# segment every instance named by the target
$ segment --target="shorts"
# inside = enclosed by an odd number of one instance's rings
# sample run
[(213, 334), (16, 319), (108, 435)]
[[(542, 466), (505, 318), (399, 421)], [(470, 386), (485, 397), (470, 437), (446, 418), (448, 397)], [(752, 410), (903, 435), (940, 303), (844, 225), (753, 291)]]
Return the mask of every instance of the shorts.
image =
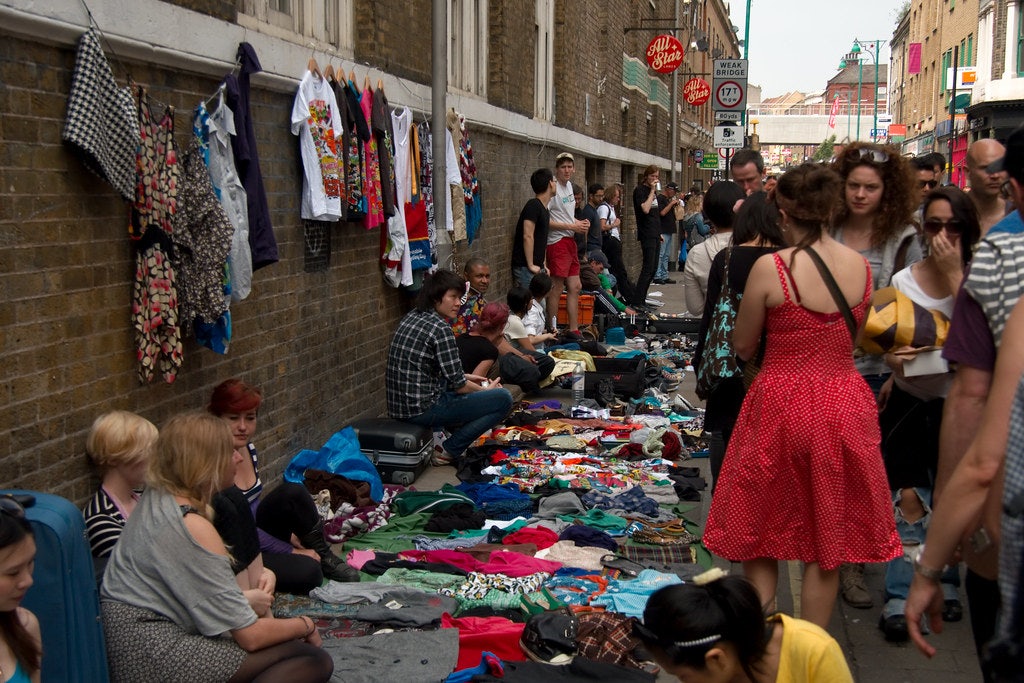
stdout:
[(552, 277), (563, 278), (579, 276), (580, 268), (576, 241), (571, 237), (564, 237), (557, 242), (547, 246), (546, 255), (546, 262), (548, 271)]

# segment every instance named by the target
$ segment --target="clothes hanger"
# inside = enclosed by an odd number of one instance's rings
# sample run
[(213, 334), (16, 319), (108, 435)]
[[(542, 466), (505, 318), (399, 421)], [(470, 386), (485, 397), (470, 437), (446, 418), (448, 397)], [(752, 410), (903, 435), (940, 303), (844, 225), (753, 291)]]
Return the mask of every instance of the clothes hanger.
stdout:
[(325, 68), (324, 67), (323, 77), (329, 81), (335, 81), (335, 74), (333, 66), (329, 62)]
[(307, 69), (312, 73), (321, 78), (323, 78), (323, 73), (322, 73), (318, 64), (314, 57), (311, 57), (308, 62)]
[(377, 82), (377, 90), (382, 91), (383, 91), (384, 87), (383, 84), (382, 79), (378, 79)]
[(372, 89), (371, 88), (371, 83), (368, 74), (364, 77), (364, 85), (363, 89), (364, 91)]
[(221, 102), (223, 102), (223, 98), (226, 88), (226, 84), (222, 82), (218, 87), (216, 91), (202, 103), (203, 107), (208, 109), (209, 104), (213, 101), (219, 97)]

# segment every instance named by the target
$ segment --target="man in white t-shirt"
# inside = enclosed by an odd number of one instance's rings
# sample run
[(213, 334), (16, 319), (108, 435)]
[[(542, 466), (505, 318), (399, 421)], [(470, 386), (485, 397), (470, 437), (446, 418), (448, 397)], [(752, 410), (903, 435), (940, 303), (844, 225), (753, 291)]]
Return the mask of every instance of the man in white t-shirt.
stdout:
[(576, 204), (571, 180), (574, 173), (574, 155), (563, 151), (556, 158), (556, 191), (548, 205), (550, 217), (547, 245), (546, 262), (553, 284), (547, 298), (547, 314), (549, 320), (556, 317), (561, 293), (565, 288), (569, 333), (579, 336), (578, 323), (578, 298), (581, 287), (579, 275), (580, 266), (575, 235), (579, 234), (586, 235), (590, 226), (588, 221), (575, 219)]

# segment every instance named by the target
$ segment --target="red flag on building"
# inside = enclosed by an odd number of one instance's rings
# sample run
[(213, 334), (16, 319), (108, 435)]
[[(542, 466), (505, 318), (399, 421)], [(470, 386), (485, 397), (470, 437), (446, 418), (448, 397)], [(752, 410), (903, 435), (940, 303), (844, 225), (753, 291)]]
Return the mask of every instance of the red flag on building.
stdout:
[(828, 126), (831, 130), (835, 128), (835, 121), (837, 114), (839, 110), (839, 98), (840, 97), (836, 96), (831, 107)]
[(913, 75), (921, 72), (921, 59), (922, 43), (910, 43), (908, 48), (907, 65), (907, 73)]

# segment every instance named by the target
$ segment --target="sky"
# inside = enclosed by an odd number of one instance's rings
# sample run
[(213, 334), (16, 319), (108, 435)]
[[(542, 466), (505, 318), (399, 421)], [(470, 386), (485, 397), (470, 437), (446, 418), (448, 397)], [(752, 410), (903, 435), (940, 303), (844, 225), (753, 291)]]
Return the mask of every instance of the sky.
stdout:
[[(778, 96), (790, 91), (817, 92), (824, 90), (828, 79), (836, 74), (839, 62), (852, 46), (855, 38), (865, 42), (881, 39), (880, 60), (884, 65), (889, 62), (888, 45), (895, 27), (896, 10), (903, 4), (902, 0), (860, 0), (851, 3), (814, 0), (751, 0), (748, 83), (762, 86), (762, 98)], [(744, 39), (747, 0), (729, 0), (733, 25), (739, 27), (739, 39)]]

